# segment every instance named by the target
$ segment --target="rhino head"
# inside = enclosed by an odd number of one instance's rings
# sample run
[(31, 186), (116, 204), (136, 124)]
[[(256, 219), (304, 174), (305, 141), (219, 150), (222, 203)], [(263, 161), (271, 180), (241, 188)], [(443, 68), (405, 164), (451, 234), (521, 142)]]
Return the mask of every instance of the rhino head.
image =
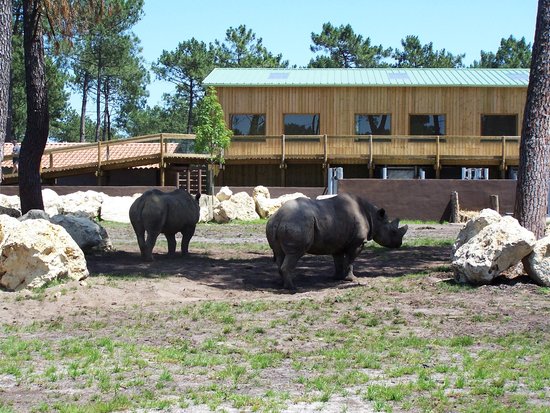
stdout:
[(396, 219), (390, 222), (384, 209), (379, 209), (373, 218), (372, 227), (372, 238), (376, 243), (389, 248), (397, 248), (401, 246), (403, 237), (408, 230), (408, 226), (406, 225), (399, 227), (399, 219)]

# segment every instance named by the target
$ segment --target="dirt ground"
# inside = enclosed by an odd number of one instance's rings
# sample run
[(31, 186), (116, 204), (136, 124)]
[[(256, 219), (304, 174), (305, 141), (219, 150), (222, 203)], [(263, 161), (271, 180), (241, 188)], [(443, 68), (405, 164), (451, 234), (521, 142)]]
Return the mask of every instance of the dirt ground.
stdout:
[[(198, 226), (190, 248), (190, 256), (170, 258), (166, 254), (166, 242), (161, 234), (154, 250), (154, 262), (145, 262), (141, 259), (133, 231), (130, 225), (108, 225), (107, 230), (114, 247), (114, 252), (86, 255), (90, 277), (81, 283), (88, 288), (79, 288), (79, 283), (73, 282), (60, 287), (47, 289), (45, 300), (28, 300), (23, 307), (19, 301), (22, 296), (32, 297), (31, 292), (8, 293), (0, 291), (0, 300), (3, 304), (0, 314), (0, 323), (12, 323), (40, 321), (57, 316), (63, 306), (74, 306), (78, 309), (112, 310), (116, 307), (129, 307), (137, 305), (164, 307), (200, 300), (244, 299), (270, 298), (279, 296), (290, 297), (283, 289), (265, 237), (265, 224), (255, 224), (203, 224)], [(354, 267), (360, 284), (366, 284), (380, 277), (395, 277), (449, 265), (450, 247), (437, 246), (391, 250), (376, 248), (368, 248), (359, 256)], [(332, 258), (327, 256), (304, 256), (299, 263), (295, 283), (298, 289), (296, 299), (309, 295), (331, 294), (333, 288), (348, 288), (354, 284), (332, 280)], [(438, 239), (455, 238), (461, 225), (446, 224), (420, 225), (412, 224), (405, 239), (425, 238)], [(113, 287), (95, 279), (102, 275), (128, 280)], [(452, 276), (449, 272), (442, 277)], [(235, 243), (241, 247), (234, 248)]]
[[(493, 285), (469, 289), (439, 288), (444, 284), (453, 285), (450, 259), (451, 245), (436, 240), (454, 240), (462, 225), (412, 224), (405, 238), (406, 246), (393, 250), (368, 246), (355, 262), (356, 283), (332, 280), (332, 258), (324, 256), (305, 256), (299, 261), (295, 282), (298, 292), (291, 295), (283, 289), (265, 237), (265, 223), (248, 224), (200, 224), (192, 241), (189, 256), (172, 258), (166, 256), (166, 242), (157, 241), (153, 262), (148, 263), (141, 260), (131, 225), (106, 225), (114, 247), (114, 252), (86, 256), (91, 277), (83, 281), (52, 286), (40, 292), (0, 292), (0, 326), (7, 332), (14, 330), (29, 338), (48, 336), (57, 343), (75, 336), (94, 334), (87, 326), (101, 320), (105, 334), (116, 332), (119, 325), (140, 325), (140, 334), (127, 339), (138, 344), (163, 346), (171, 342), (173, 332), (180, 332), (192, 342), (199, 341), (212, 334), (212, 323), (204, 320), (196, 321), (191, 329), (171, 316), (188, 304), (206, 300), (234, 303), (259, 300), (281, 303), (281, 310), (271, 310), (274, 318), (287, 304), (309, 301), (324, 305), (344, 293), (362, 290), (364, 302), (339, 304), (342, 312), (335, 312), (324, 322), (334, 326), (342, 313), (355, 313), (360, 303), (380, 317), (396, 317), (391, 323), (402, 327), (404, 333), (420, 337), (492, 337), (517, 335), (537, 331), (545, 338), (550, 330), (550, 296), (525, 277), (505, 278)], [(77, 395), (82, 403), (95, 393), (84, 384), (80, 387), (67, 378), (49, 385), (55, 390), (47, 390), (25, 383), (19, 385), (0, 375), (0, 412), (3, 399), (18, 411), (30, 411), (39, 401), (68, 400), (67, 387)], [(292, 405), (284, 413), (321, 411), (326, 412), (372, 412), (377, 410), (364, 401), (350, 395), (343, 399), (334, 398), (321, 409), (312, 405)], [(300, 400), (303, 389), (288, 366), (268, 373), (260, 380), (266, 388), (281, 388)], [(296, 345), (313, 346), (326, 345), (311, 332), (312, 341), (300, 342), (291, 319), (288, 326), (273, 328), (273, 339), (283, 352), (293, 352)], [(188, 390), (190, 383), (205, 381), (201, 374), (176, 378), (172, 395)], [(140, 321), (144, 314), (156, 315), (156, 323), (144, 327)], [(228, 332), (230, 341), (244, 346), (240, 331)], [(256, 395), (255, 384), (243, 386), (239, 392)], [(185, 410), (169, 410), (177, 413), (202, 411), (195, 406)], [(143, 370), (139, 374), (158, 375), (158, 371)], [(544, 395), (533, 399), (546, 407)], [(47, 326), (61, 324), (63, 328), (50, 330)], [(397, 407), (393, 411), (410, 411)], [(226, 409), (233, 412), (250, 410)], [(34, 332), (32, 325), (40, 327)]]

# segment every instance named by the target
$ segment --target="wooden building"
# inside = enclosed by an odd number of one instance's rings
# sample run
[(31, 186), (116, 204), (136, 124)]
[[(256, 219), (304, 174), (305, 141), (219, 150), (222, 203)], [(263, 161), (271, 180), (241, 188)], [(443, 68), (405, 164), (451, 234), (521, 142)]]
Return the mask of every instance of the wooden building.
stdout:
[(219, 184), (237, 186), (263, 185), (280, 186), (323, 186), (326, 181), (327, 167), (343, 166), (345, 178), (400, 178), (460, 178), (466, 172), (488, 171), (490, 178), (509, 178), (518, 164), (519, 140), (529, 76), (529, 69), (415, 69), (393, 68), (353, 69), (263, 69), (215, 69), (205, 80), (205, 85), (215, 87), (229, 127), (235, 132), (232, 142), (225, 154), (226, 165), (219, 177)]

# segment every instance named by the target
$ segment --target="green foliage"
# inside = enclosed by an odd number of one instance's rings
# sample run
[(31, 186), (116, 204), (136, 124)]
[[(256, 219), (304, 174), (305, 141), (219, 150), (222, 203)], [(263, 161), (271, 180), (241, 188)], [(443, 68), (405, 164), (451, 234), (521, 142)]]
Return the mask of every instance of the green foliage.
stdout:
[(471, 67), (484, 68), (529, 68), (531, 64), (531, 58), (532, 54), (531, 50), (532, 46), (531, 43), (527, 43), (524, 36), (520, 40), (516, 40), (512, 34), (507, 39), (503, 38), (501, 40), (500, 45), (496, 53), (481, 51), (480, 53), (481, 57), (479, 61), (474, 61)]
[(422, 45), (418, 36), (410, 35), (401, 41), (403, 50), (396, 49), (392, 54), (392, 58), (396, 59), (395, 67), (414, 68), (458, 68), (463, 67), (462, 59), (465, 57), (465, 54), (454, 55), (448, 52), (444, 49), (438, 50), (434, 50), (432, 42)]
[(187, 132), (191, 133), (193, 125), (193, 111), (196, 101), (203, 93), (202, 83), (204, 79), (214, 67), (215, 55), (216, 55), (214, 47), (192, 37), (189, 41), (180, 42), (175, 50), (171, 52), (164, 50), (158, 60), (153, 64), (152, 69), (157, 78), (171, 82), (176, 85), (176, 95), (185, 97), (188, 110), (187, 123)]
[(218, 49), (216, 50), (217, 56), (217, 66), (226, 67), (288, 67), (288, 61), (282, 61), (282, 54), (274, 55), (268, 51), (262, 43), (262, 38), (257, 38), (251, 29), (247, 29), (245, 25), (241, 25), (236, 28), (230, 27), (226, 32), (225, 42), (221, 43), (216, 40), (215, 43)]
[(313, 44), (310, 48), (312, 52), (323, 52), (328, 53), (328, 56), (322, 55), (310, 60), (308, 67), (359, 68), (379, 67), (388, 66), (382, 60), (390, 55), (392, 49), (384, 49), (381, 45), (377, 46), (371, 46), (371, 41), (368, 37), (364, 39), (361, 35), (355, 34), (350, 24), (336, 27), (329, 23), (325, 23), (322, 27), (322, 31), (318, 34), (312, 33), (311, 37)]
[(232, 134), (232, 131), (226, 127), (223, 111), (214, 88), (208, 88), (207, 93), (198, 106), (198, 124), (196, 134), (195, 151), (207, 153), (210, 155), (210, 162), (224, 162), (223, 155), (223, 150), (229, 146)]
[(104, 135), (111, 134), (111, 122), (124, 129), (128, 121), (127, 114), (145, 104), (146, 86), (149, 82), (149, 74), (143, 63), (138, 38), (129, 31), (142, 17), (143, 0), (115, 0), (107, 3), (103, 2), (91, 3), (88, 8), (84, 8), (78, 22), (79, 30), (73, 41), (74, 47), (68, 51), (72, 62), (71, 68), (74, 75), (72, 79), (75, 90), (79, 91), (86, 101), (94, 90), (94, 97), (97, 102), (99, 88), (99, 98), (103, 106), (96, 107), (96, 125), (101, 123), (101, 114), (106, 114), (103, 118)]
[[(51, 49), (45, 49), (45, 63), (47, 83), (46, 84), (48, 96), (49, 112), (51, 126), (52, 130), (63, 126), (63, 120), (69, 111), (68, 98), (68, 94), (63, 87), (68, 80), (68, 77), (64, 70), (63, 64), (63, 60), (58, 56), (53, 55)], [(12, 128), (11, 135), (21, 141), (25, 135), (27, 114), (26, 101), (25, 78), (24, 55), (22, 34), (15, 34), (12, 39), (12, 69), (13, 73), (12, 124)]]
[(173, 95), (165, 94), (163, 97), (163, 105), (156, 105), (152, 107), (138, 108), (132, 111), (128, 115), (125, 130), (129, 136), (137, 136), (160, 133), (185, 133), (187, 129), (187, 120), (184, 115), (188, 110), (187, 102), (185, 98), (177, 94)]

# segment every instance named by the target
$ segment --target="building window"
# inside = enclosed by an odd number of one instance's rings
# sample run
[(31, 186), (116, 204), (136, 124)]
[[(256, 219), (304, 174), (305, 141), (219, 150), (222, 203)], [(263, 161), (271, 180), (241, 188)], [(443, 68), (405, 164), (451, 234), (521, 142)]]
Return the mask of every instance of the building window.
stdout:
[(235, 136), (244, 135), (265, 135), (265, 114), (234, 114), (230, 116), (231, 120), (231, 128)]
[(319, 128), (320, 114), (284, 114), (284, 134), (289, 135), (318, 135), (320, 130)]
[(481, 115), (481, 136), (517, 136), (517, 125), (518, 119), (517, 115)]
[(410, 115), (410, 135), (446, 135), (446, 122), (445, 115), (439, 114), (434, 115)]
[(355, 135), (391, 135), (391, 114), (379, 114), (375, 115), (363, 114), (355, 114)]

